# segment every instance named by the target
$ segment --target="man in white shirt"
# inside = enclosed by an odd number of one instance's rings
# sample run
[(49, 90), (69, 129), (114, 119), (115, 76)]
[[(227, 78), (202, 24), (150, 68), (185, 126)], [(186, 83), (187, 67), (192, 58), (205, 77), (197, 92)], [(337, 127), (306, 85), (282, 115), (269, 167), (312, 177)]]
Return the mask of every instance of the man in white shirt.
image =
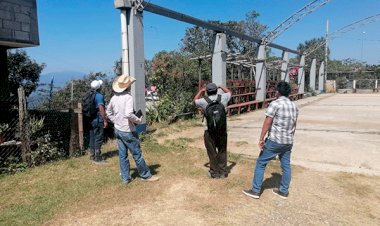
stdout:
[(142, 115), (139, 119), (134, 113), (133, 104), (133, 98), (131, 95), (130, 90), (131, 86), (136, 80), (135, 78), (124, 74), (115, 79), (112, 86), (115, 93), (107, 107), (106, 113), (109, 120), (114, 123), (114, 128), (118, 146), (121, 176), (122, 183), (127, 184), (132, 181), (132, 177), (130, 175), (130, 166), (128, 156), (128, 149), (129, 149), (136, 164), (137, 170), (142, 181), (156, 181), (160, 178), (152, 175), (150, 170), (145, 161), (140, 146), (140, 142), (135, 124), (139, 124), (142, 123)]

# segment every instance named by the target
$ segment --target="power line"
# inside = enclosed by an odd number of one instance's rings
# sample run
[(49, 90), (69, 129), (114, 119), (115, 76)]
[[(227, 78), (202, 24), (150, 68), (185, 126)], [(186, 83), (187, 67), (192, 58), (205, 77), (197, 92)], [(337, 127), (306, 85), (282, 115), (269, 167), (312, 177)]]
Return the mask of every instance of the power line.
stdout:
[(306, 5), (302, 8), (293, 14), (284, 21), (281, 23), (274, 29), (270, 32), (269, 32), (267, 36), (263, 38), (263, 42), (268, 43), (272, 42), (277, 37), (303, 18), (317, 9), (325, 5), (332, 0), (314, 0)]
[[(343, 27), (340, 29), (330, 34), (329, 34), (327, 38), (330, 40), (334, 39), (343, 34), (356, 29), (360, 27), (362, 27), (368, 24), (376, 21), (380, 19), (380, 14), (376, 14), (376, 15), (371, 16), (352, 23)], [(306, 51), (305, 55), (307, 56), (309, 55), (321, 47), (325, 45), (327, 40), (323, 40), (312, 47), (308, 50)], [(364, 39), (359, 39), (362, 40)]]

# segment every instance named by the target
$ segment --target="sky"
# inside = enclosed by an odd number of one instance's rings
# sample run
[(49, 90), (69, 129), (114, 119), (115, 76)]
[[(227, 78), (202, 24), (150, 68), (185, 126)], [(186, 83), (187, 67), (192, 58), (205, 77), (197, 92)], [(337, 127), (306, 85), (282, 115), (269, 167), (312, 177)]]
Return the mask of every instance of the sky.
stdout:
[[(102, 72), (112, 75), (114, 62), (121, 57), (121, 42), (120, 11), (114, 8), (114, 0), (37, 0), (37, 9), (39, 29), (40, 46), (25, 49), (30, 57), (40, 63), (44, 63), (47, 65), (42, 74), (69, 71), (81, 72), (87, 74), (91, 72)], [(254, 10), (260, 14), (258, 19), (260, 23), (267, 25), (270, 31), (312, 0), (147, 0), (151, 3), (204, 20), (217, 20), (221, 21), (238, 20), (244, 20), (247, 12)], [(309, 14), (275, 39), (275, 43), (295, 50), (299, 44), (311, 39), (324, 36), (326, 32), (326, 21), (329, 20), (329, 33), (334, 32), (345, 26), (370, 16), (380, 14), (380, 0), (332, 0), (326, 5)], [(380, 17), (378, 20), (344, 34), (330, 42), (331, 58), (340, 60), (350, 58), (365, 61), (371, 64), (380, 64)], [(150, 59), (160, 51), (178, 50), (186, 29), (192, 25), (150, 13), (144, 11), (144, 52), (146, 59)], [(273, 50), (273, 54), (280, 55), (280, 51)]]

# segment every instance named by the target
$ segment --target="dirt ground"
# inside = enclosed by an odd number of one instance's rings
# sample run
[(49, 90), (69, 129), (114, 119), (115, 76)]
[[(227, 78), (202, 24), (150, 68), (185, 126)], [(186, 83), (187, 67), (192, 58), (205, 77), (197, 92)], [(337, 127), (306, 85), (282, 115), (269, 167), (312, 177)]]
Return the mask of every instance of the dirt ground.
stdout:
[[(306, 98), (296, 101), (300, 111), (292, 156), (292, 164), (321, 171), (362, 173), (368, 175), (380, 175), (380, 94), (324, 94), (318, 96)], [(244, 114), (237, 117), (232, 117), (228, 122), (228, 151), (233, 153), (242, 154), (249, 156), (257, 156), (259, 150), (257, 145), (264, 117), (265, 108), (260, 110)], [(187, 137), (196, 140), (192, 145), (199, 148), (204, 148), (202, 137), (202, 131), (201, 127), (194, 127), (171, 135), (167, 138), (159, 140), (164, 143), (167, 139), (175, 139), (179, 137)]]
[[(113, 186), (105, 187), (97, 194), (89, 195), (67, 210), (57, 214), (54, 219), (45, 225), (380, 225), (380, 196), (377, 192), (380, 185), (380, 157), (379, 153), (380, 131), (380, 95), (330, 95), (326, 94), (297, 101), (300, 112), (292, 158), (292, 179), (289, 200), (280, 199), (271, 193), (271, 188), (276, 187), (280, 179), (281, 170), (278, 161), (271, 161), (265, 174), (264, 192), (258, 201), (243, 195), (241, 190), (251, 187), (252, 171), (258, 151), (257, 142), (263, 119), (264, 109), (230, 118), (228, 123), (229, 137), (228, 151), (244, 156), (230, 158), (231, 173), (227, 179), (213, 180), (206, 177), (207, 168), (204, 164), (207, 158), (204, 150), (201, 125), (180, 131), (167, 130), (165, 136), (160, 136), (159, 142), (165, 144), (180, 138), (189, 140), (190, 151), (178, 154), (178, 161), (183, 163), (184, 169), (178, 169), (189, 173), (181, 175), (163, 155), (160, 161), (161, 168), (158, 174), (161, 178), (155, 183), (133, 182), (129, 187)], [(118, 164), (117, 158), (112, 158), (110, 164)]]

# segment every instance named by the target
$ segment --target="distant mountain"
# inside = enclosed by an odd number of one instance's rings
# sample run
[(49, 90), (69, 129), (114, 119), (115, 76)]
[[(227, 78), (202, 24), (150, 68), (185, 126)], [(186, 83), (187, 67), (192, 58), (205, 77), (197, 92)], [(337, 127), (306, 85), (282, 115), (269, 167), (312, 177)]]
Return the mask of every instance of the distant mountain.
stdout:
[(68, 82), (72, 80), (79, 79), (83, 78), (86, 74), (81, 72), (75, 71), (65, 71), (61, 72), (55, 72), (44, 74), (43, 73), (40, 77), (39, 84), (50, 84), (53, 76), (54, 76), (54, 87), (62, 87)]

